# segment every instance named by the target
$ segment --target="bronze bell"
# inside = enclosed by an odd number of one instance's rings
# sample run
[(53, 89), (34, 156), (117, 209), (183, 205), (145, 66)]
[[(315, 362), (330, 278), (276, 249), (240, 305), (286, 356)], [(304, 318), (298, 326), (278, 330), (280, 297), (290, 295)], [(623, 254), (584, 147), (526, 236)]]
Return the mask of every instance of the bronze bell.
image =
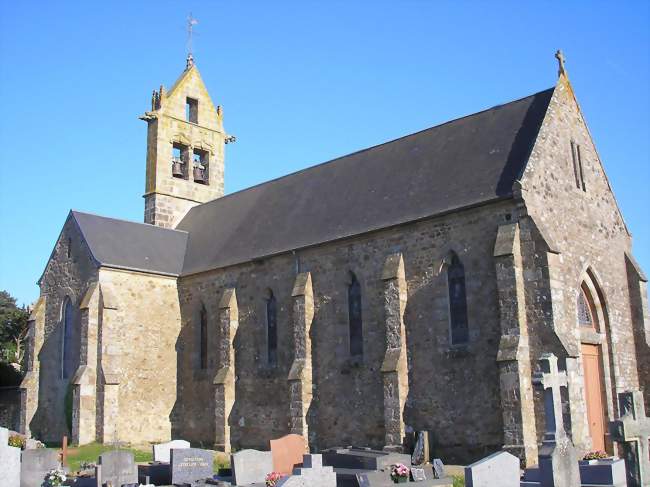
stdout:
[(205, 169), (197, 166), (196, 165), (193, 169), (193, 173), (194, 179), (195, 182), (205, 184)]
[(182, 178), (184, 177), (183, 167), (183, 163), (182, 162), (178, 160), (174, 160), (172, 164), (172, 173), (173, 177)]

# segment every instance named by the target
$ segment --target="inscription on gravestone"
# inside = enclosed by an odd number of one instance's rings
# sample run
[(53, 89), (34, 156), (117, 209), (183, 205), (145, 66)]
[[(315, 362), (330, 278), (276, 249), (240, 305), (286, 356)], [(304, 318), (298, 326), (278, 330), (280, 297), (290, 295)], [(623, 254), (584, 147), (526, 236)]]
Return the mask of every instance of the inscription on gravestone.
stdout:
[(172, 484), (176, 484), (191, 483), (213, 477), (213, 454), (209, 451), (201, 449), (191, 448), (185, 449), (171, 449), (171, 477)]
[(411, 477), (413, 482), (419, 482), (424, 481), (426, 480), (426, 476), (425, 472), (423, 468), (416, 467), (412, 467), (411, 470)]

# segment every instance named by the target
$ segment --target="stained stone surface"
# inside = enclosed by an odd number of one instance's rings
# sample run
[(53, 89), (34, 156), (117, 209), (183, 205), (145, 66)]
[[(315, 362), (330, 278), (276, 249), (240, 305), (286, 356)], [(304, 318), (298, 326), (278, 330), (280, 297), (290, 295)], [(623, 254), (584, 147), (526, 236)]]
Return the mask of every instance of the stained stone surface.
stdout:
[(465, 483), (466, 487), (519, 487), (520, 483), (520, 462), (518, 458), (507, 452), (499, 451), (470, 465), (465, 468)]
[(252, 484), (257, 482), (264, 483), (266, 475), (273, 471), (273, 459), (270, 451), (262, 451), (250, 449), (246, 449), (235, 453), (231, 455), (231, 465), (233, 476), (233, 484), (240, 486)]
[(59, 466), (59, 456), (57, 450), (47, 449), (31, 449), (29, 450), (24, 450), (21, 455), (21, 487), (28, 487), (35, 486), (39, 487), (44, 480), (46, 474), (51, 470)]
[(170, 453), (171, 449), (177, 449), (190, 448), (190, 442), (183, 440), (173, 440), (168, 442), (157, 444), (152, 445), (153, 455), (153, 460), (159, 462), (170, 462)]

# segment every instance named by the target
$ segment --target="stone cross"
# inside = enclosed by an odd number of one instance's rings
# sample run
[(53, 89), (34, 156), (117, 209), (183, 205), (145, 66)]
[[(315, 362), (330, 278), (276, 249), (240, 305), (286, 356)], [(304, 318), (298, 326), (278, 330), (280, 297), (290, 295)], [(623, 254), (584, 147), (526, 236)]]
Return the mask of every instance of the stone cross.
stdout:
[(546, 423), (546, 429), (544, 437), (544, 442), (553, 442), (566, 436), (563, 421), (561, 398), (560, 387), (567, 387), (567, 377), (566, 372), (559, 372), (557, 364), (557, 357), (551, 353), (546, 353), (541, 356), (540, 361), (541, 371), (536, 373), (533, 377), (533, 384), (543, 387), (544, 393), (544, 403)]
[(645, 487), (650, 485), (650, 467), (649, 450), (650, 428), (650, 418), (646, 417), (643, 395), (640, 391), (619, 392), (619, 405), (620, 419), (609, 423), (610, 433), (612, 440), (620, 443), (628, 474), (628, 487)]
[(192, 47), (193, 27), (194, 25), (198, 24), (198, 20), (192, 17), (192, 14), (190, 13), (187, 19), (187, 29), (188, 35), (187, 46), (188, 52), (186, 69), (189, 69), (194, 63), (192, 51)]
[(562, 74), (566, 75), (565, 64), (566, 59), (563, 53), (560, 49), (558, 49), (555, 54), (555, 56), (558, 61), (559, 66), (558, 69), (558, 76), (562, 75)]

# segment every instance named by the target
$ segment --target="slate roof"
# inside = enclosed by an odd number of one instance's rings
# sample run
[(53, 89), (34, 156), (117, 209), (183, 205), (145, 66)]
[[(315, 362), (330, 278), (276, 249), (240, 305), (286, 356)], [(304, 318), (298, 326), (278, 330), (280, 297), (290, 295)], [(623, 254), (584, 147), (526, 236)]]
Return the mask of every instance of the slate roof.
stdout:
[(188, 235), (183, 231), (162, 228), (148, 224), (140, 223), (104, 217), (77, 211), (70, 211), (71, 216), (76, 222), (93, 257), (98, 264), (110, 267), (145, 271), (176, 276), (181, 273)]
[(176, 228), (190, 233), (182, 270), (183, 275), (205, 271), (396, 225), (512, 196), (512, 185), (522, 174), (541, 125), (553, 92), (551, 88), (534, 95), (455, 120), (276, 179), (192, 208)]

